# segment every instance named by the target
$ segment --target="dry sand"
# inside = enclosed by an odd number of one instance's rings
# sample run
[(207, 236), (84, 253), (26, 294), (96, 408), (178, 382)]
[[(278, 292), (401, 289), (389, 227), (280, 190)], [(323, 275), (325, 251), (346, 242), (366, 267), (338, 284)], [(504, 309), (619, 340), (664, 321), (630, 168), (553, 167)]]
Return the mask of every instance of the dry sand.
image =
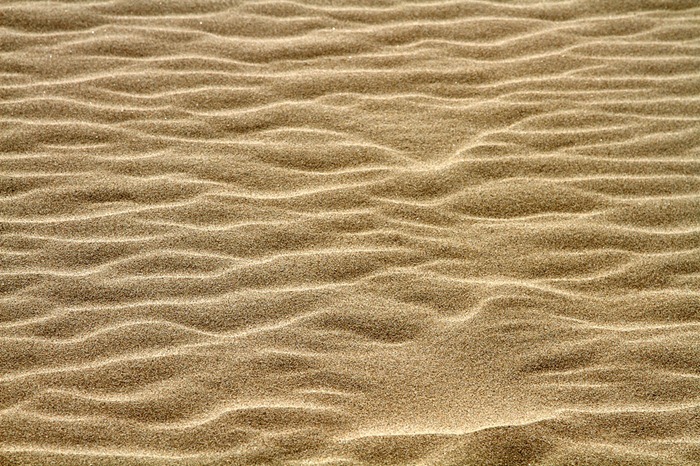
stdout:
[(700, 464), (700, 2), (686, 0), (498, 2), (491, 1), (383, 2), (264, 1), (260, 2), (110, 0), (89, 2), (4, 2), (0, 7), (0, 465), (400, 464), (497, 465)]

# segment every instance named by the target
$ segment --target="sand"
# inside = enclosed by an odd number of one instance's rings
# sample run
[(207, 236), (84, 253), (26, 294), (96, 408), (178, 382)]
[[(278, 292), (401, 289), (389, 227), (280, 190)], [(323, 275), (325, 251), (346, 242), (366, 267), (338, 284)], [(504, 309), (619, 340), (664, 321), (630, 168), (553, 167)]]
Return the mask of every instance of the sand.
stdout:
[(257, 2), (111, 0), (80, 2), (2, 2), (0, 12), (0, 465), (683, 465), (700, 464), (700, 2), (687, 0), (494, 2), (441, 0), (432, 2), (275, 0)]

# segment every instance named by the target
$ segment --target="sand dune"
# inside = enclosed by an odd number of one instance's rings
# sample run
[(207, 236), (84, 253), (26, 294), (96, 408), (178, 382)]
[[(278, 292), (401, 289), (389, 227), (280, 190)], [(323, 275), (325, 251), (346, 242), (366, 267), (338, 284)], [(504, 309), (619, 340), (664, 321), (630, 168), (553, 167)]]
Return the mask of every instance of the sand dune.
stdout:
[(586, 465), (700, 464), (700, 5), (694, 0), (496, 2), (492, 1), (185, 1), (111, 0), (66, 2), (4, 2), (0, 8), (0, 461), (7, 465), (275, 464)]

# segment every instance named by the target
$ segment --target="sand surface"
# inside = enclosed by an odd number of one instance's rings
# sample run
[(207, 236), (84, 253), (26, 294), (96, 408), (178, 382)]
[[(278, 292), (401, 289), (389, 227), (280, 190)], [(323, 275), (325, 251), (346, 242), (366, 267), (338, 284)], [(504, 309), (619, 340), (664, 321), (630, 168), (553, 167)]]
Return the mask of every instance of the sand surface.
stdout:
[(322, 465), (407, 464), (435, 465), (700, 465), (700, 4), (696, 1), (437, 1), (433, 2), (274, 0), (258, 2), (109, 0), (81, 2), (3, 2), (0, 6), (0, 465)]

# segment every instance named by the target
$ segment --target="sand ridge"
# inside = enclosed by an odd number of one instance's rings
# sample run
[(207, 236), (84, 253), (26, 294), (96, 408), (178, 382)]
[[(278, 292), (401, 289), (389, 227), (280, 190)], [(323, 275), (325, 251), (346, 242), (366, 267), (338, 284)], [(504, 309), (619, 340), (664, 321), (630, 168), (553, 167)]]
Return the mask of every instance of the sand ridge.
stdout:
[(417, 464), (424, 465), (699, 464), (700, 456), (700, 7), (696, 1), (325, 1), (114, 1), (4, 2), (0, 12), (0, 463), (14, 465)]

